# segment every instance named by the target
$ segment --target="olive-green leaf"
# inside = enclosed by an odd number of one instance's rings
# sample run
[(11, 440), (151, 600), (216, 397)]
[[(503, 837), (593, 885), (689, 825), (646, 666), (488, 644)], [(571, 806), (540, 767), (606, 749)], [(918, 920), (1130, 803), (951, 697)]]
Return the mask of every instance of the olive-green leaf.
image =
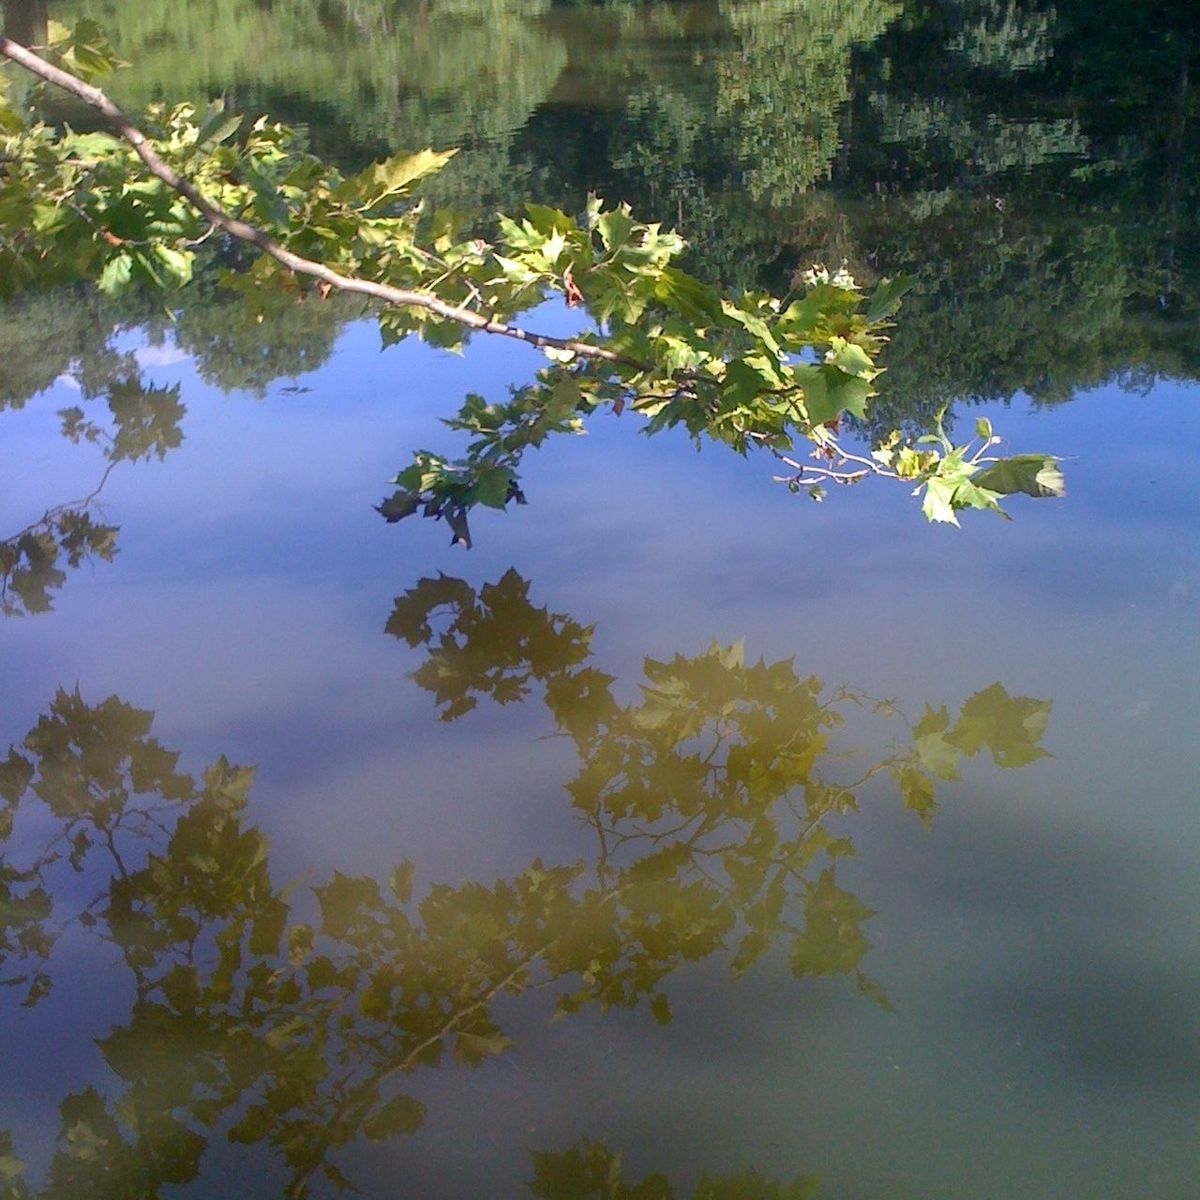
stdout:
[(425, 1114), (425, 1106), (412, 1097), (401, 1094), (386, 1103), (363, 1123), (363, 1131), (367, 1138), (374, 1141), (382, 1141), (394, 1136), (414, 1133), (423, 1125)]
[(1025, 766), (1049, 754), (1040, 744), (1049, 719), (1052, 702), (1029, 697), (1011, 697), (998, 681), (970, 697), (964, 704), (959, 721), (947, 735), (947, 740), (970, 757), (985, 748), (989, 750), (996, 765), (1005, 768)]
[(467, 1066), (475, 1066), (485, 1059), (499, 1055), (517, 1043), (501, 1033), (489, 1034), (480, 1034), (463, 1032), (456, 1038), (453, 1052), (455, 1060)]

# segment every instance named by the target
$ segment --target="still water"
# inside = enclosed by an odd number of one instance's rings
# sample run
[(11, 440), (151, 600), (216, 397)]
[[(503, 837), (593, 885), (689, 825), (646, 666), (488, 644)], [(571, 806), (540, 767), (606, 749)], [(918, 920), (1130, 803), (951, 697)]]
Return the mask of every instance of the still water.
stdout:
[[(726, 284), (783, 284), (813, 260), (846, 265), (864, 281), (907, 269), (921, 282), (901, 314), (873, 424), (921, 427), (946, 403), (958, 428), (986, 414), (1011, 447), (1061, 455), (1069, 496), (929, 528), (910, 498), (881, 486), (839, 490), (819, 507), (773, 483), (769, 463), (638, 434), (629, 414), (542, 450), (523, 471), (529, 506), (474, 517), (470, 552), (433, 521), (386, 525), (372, 509), (415, 448), (455, 449), (441, 418), (471, 390), (498, 399), (537, 369), (524, 347), (474, 343), (462, 359), (407, 343), (380, 353), (376, 328), (349, 308), (308, 305), (258, 327), (205, 279), (169, 322), (148, 304), (70, 292), (13, 301), (0, 327), (1, 530), (6, 546), (0, 689), (0, 1063), (0, 1197), (327, 1196), (346, 1180), (371, 1197), (784, 1197), (877, 1200), (1200, 1197), (1200, 394), (1196, 22), (1191, 6), (844, 0), (594, 7), (482, 2), (62, 2), (50, 16), (96, 16), (135, 65), (111, 89), (129, 105), (210, 95), (305, 126), (314, 147), (350, 165), (425, 143), (465, 147), (434, 192), (478, 218), (532, 196), (576, 211), (591, 188), (683, 228), (697, 272)], [(566, 331), (571, 315), (548, 309), (541, 324)]]

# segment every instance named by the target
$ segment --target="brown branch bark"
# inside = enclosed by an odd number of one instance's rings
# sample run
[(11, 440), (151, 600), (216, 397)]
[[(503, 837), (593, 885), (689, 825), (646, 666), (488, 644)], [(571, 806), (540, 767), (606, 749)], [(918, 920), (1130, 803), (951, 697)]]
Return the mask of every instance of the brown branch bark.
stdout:
[(488, 318), (475, 311), (445, 302), (432, 293), (394, 287), (384, 283), (343, 275), (319, 262), (295, 254), (273, 240), (267, 233), (219, 208), (161, 159), (148, 138), (103, 91), (60, 69), (6, 36), (0, 36), (0, 54), (40, 79), (63, 90), (96, 109), (134, 150), (149, 172), (185, 198), (213, 227), (249, 244), (296, 273), (317, 280), (339, 291), (367, 296), (390, 305), (422, 309), (476, 331), (513, 338), (538, 348), (568, 351), (585, 358), (645, 367), (604, 347), (575, 339), (554, 337)]

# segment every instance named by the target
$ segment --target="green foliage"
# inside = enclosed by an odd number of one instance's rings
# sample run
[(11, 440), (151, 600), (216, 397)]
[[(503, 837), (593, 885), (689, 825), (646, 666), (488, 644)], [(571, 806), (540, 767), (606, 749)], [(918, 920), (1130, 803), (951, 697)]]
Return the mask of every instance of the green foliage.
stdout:
[[(459, 349), (472, 325), (496, 332), (555, 292), (582, 308), (594, 326), (574, 341), (518, 333), (544, 350), (553, 363), (506, 405), (492, 408), (471, 397), (452, 425), (475, 435), (463, 460), (447, 460), (424, 450), (395, 480), (398, 490), (380, 509), (390, 521), (418, 512), (448, 521), (455, 541), (470, 545), (467, 513), (477, 504), (500, 508), (523, 497), (516, 472), (523, 452), (553, 432), (579, 432), (582, 420), (600, 408), (620, 414), (627, 406), (645, 418), (647, 433), (681, 425), (697, 442), (709, 438), (745, 455), (752, 446), (780, 455), (807, 439), (824, 455), (838, 452), (831, 429), (844, 412), (861, 418), (880, 372), (874, 363), (902, 288), (887, 279), (873, 301), (843, 272), (817, 279), (796, 299), (755, 291), (728, 297), (674, 266), (684, 247), (678, 234), (635, 220), (626, 204), (608, 208), (593, 198), (579, 221), (553, 208), (529, 203), (523, 220), (501, 217), (495, 245), (467, 235), (452, 214), (427, 212), (412, 197), (413, 186), (448, 163), (451, 152), (398, 156), (347, 177), (302, 150), (294, 133), (261, 117), (245, 132), (216, 105), (202, 118), (185, 106), (152, 108), (147, 115), (157, 154), (221, 210), (245, 214), (284, 249), (347, 276), (414, 293), (426, 301), (385, 304), (378, 316), (385, 344), (415, 333), (438, 346)], [(147, 177), (127, 142), (101, 133), (78, 134), (38, 124), (5, 138), (0, 231), (0, 291), (84, 276), (114, 296), (138, 286), (181, 287), (192, 278), (197, 245), (214, 232), (201, 213), (158, 177)], [(261, 322), (296, 297), (311, 293), (304, 277), (264, 254), (242, 270), (226, 272), (225, 285), (244, 293), (250, 314)], [(116, 64), (89, 25), (70, 36), (60, 29), (52, 35), (54, 56), (92, 74)], [(935, 512), (978, 506), (978, 493), (957, 485), (940, 496)]]
[[(210, 1136), (271, 1148), (288, 1175), (284, 1196), (308, 1197), (319, 1179), (349, 1187), (337, 1159), (352, 1142), (410, 1135), (435, 1115), (402, 1086), (408, 1074), (442, 1065), (478, 1069), (512, 1049), (498, 1002), (551, 986), (560, 1017), (584, 1008), (644, 1005), (658, 1023), (671, 1020), (668, 979), (682, 964), (721, 954), (739, 974), (782, 941), (795, 975), (848, 975), (864, 993), (885, 1004), (882, 990), (862, 972), (869, 908), (837, 883), (837, 865), (855, 849), (826, 819), (853, 812), (869, 779), (895, 775), (905, 802), (928, 822), (936, 778), (953, 777), (961, 759), (988, 749), (999, 766), (1018, 767), (1038, 758), (1050, 704), (990, 687), (970, 698), (953, 724), (945, 709), (927, 709), (909, 740), (859, 770), (831, 739), (847, 707), (870, 705), (882, 719), (900, 719), (894, 706), (799, 675), (790, 661), (748, 663), (739, 644), (644, 663), (640, 698), (624, 706), (614, 698), (615, 680), (592, 665), (589, 626), (530, 604), (528, 583), (512, 573), (477, 592), (460, 579), (426, 579), (397, 600), (389, 630), (428, 655), (414, 676), (451, 720), (485, 696), (503, 704), (538, 688), (558, 729), (572, 740), (580, 761), (566, 794), (597, 839), (588, 861), (554, 865), (537, 858), (508, 879), (413, 885), (420, 868), (402, 860), (387, 881), (335, 872), (306, 895), (272, 880), (268, 838), (247, 819), (254, 771), (221, 758), (194, 776), (152, 734), (153, 714), (112, 697), (95, 704), (64, 690), (0, 766), (0, 979), (32, 1006), (51, 991), (55, 944), (64, 926), (77, 923), (129, 977), (135, 999), (128, 1016), (97, 1042), (111, 1078), (105, 1093), (92, 1085), (63, 1099), (58, 1144), (40, 1198), (127, 1195), (149, 1200), (198, 1177)], [(534, 1154), (535, 1195), (671, 1196), (662, 1176), (626, 1185), (616, 1155), (587, 1141), (560, 1154)], [(810, 1194), (805, 1180), (785, 1187), (747, 1173), (698, 1183), (695, 1197), (794, 1198)], [(56, 830), (51, 842), (18, 865), (14, 827), (23, 814)], [(0, 1142), (0, 1185), (25, 1198), (11, 1142)]]
[(6, 1132), (0, 1132), (0, 1196), (5, 1200), (25, 1200), (30, 1194), (20, 1178), (26, 1167), (13, 1153), (13, 1144), (11, 1135)]
[[(1193, 378), (1197, 372), (1195, 192), (1195, 89), (1186, 87), (1190, 13), (1184, 5), (1151, 11), (1071, 3), (935, 0), (892, 18), (892, 6), (874, 3), (760, 4), (687, 9), (622, 5), (544, 8), (476, 0), (420, 4), (311, 0), (265, 5), (246, 0), (147, 0), (137, 5), (65, 0), (55, 12), (103, 21), (134, 70), (113, 75), (106, 86), (133, 106), (223, 92), (251, 121), (266, 110), (302, 126), (318, 151), (348, 165), (414, 145), (461, 145), (460, 154), (423, 189), (431, 201), (460, 207), (482, 231), (496, 207), (514, 212), (527, 194), (576, 212), (589, 187), (628, 200), (638, 213), (668, 214), (690, 244), (684, 266), (724, 288), (783, 283), (796, 267), (849, 260), (859, 280), (901, 270), (921, 277), (894, 337), (867, 421), (873, 436), (899, 427), (921, 432), (946, 403), (1028, 394), (1040, 403), (1058, 402), (1105, 381), (1140, 390), (1158, 376)], [(746, 183), (756, 168), (781, 184), (752, 198)], [(731, 102), (739, 88), (748, 98), (744, 110)]]

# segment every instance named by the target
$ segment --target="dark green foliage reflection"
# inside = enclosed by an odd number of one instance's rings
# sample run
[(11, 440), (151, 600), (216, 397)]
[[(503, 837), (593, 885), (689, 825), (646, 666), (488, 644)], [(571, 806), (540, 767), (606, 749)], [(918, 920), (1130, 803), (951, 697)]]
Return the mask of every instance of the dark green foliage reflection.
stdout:
[[(615, 698), (616, 679), (592, 666), (591, 628), (531, 604), (528, 583), (512, 572), (478, 591), (459, 579), (425, 579), (397, 600), (388, 629), (425, 655), (414, 676), (451, 720), (485, 700), (507, 703), (538, 693), (580, 760), (566, 794), (595, 834), (594, 852), (578, 863), (535, 860), (512, 878), (416, 888), (414, 864), (402, 860), (387, 880), (334, 872), (305, 895), (273, 878), (269, 843), (247, 813), (254, 771), (221, 758), (195, 777), (152, 734), (153, 715), (112, 696), (95, 704), (64, 690), (0, 766), (0, 985), (28, 1007), (53, 989), (55, 944), (66, 932), (97, 940), (118, 964), (132, 1001), (128, 1016), (97, 1041), (112, 1082), (63, 1099), (58, 1146), (43, 1187), (24, 1189), (8, 1147), (0, 1155), (10, 1197), (152, 1197), (197, 1178), (211, 1138), (269, 1148), (287, 1170), (286, 1196), (305, 1196), (321, 1180), (343, 1186), (347, 1146), (411, 1133), (438, 1115), (409, 1093), (405, 1079), (438, 1066), (477, 1067), (515, 1046), (497, 1015), (497, 1001), (552, 989), (556, 1014), (644, 1005), (658, 1023), (671, 1021), (668, 979), (683, 964), (726, 954), (735, 975), (778, 946), (795, 976), (844, 975), (881, 1004), (887, 996), (863, 971), (870, 908), (838, 882), (838, 865), (855, 850), (844, 817), (888, 778), (921, 821), (932, 819), (936, 780), (956, 778), (961, 760), (985, 750), (1003, 767), (1038, 758), (1050, 702), (1010, 697), (998, 683), (969, 699), (956, 720), (941, 707), (910, 724), (893, 705), (798, 674), (791, 661), (748, 663), (739, 644), (645, 663), (639, 699), (625, 706)], [(534, 1157), (534, 1195), (671, 1197), (664, 1179), (620, 1182), (619, 1160), (599, 1144)], [(846, 712), (858, 706), (897, 726), (897, 741), (883, 757), (856, 765), (832, 739)], [(749, 1173), (726, 1181), (701, 1180), (696, 1197), (794, 1197), (808, 1194), (801, 1183), (782, 1189)], [(41, 853), (22, 852), (24, 823), (58, 831)]]
[[(594, 1143), (585, 1138), (564, 1152), (532, 1152), (534, 1177), (528, 1188), (536, 1200), (673, 1200), (680, 1195), (665, 1176), (655, 1173), (633, 1184), (623, 1178), (621, 1158), (602, 1143)], [(693, 1200), (807, 1200), (817, 1194), (817, 1180), (798, 1179), (786, 1185), (767, 1180), (751, 1169), (734, 1176), (717, 1179), (702, 1176), (691, 1195)]]

